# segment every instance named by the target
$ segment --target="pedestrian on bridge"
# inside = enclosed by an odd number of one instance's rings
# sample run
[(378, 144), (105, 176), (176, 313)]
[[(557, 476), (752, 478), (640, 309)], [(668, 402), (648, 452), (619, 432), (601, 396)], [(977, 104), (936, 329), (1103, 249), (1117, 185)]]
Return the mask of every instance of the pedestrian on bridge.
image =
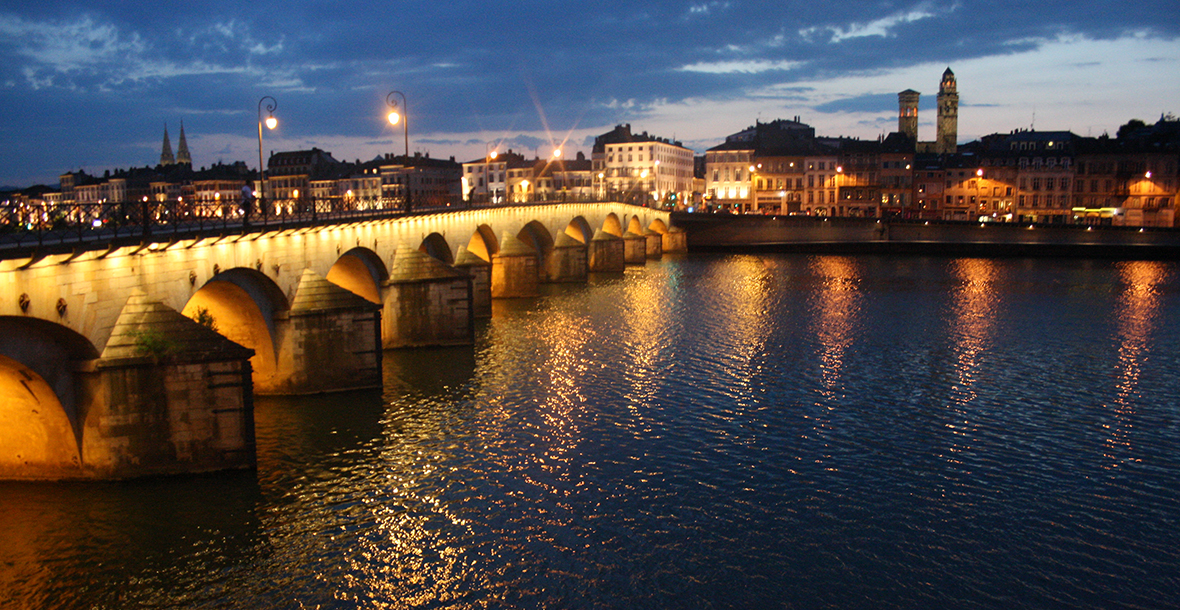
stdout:
[(252, 212), (254, 201), (254, 193), (248, 184), (242, 187), (242, 196), (241, 207), (243, 215), (243, 224), (248, 227), (249, 224), (249, 219)]

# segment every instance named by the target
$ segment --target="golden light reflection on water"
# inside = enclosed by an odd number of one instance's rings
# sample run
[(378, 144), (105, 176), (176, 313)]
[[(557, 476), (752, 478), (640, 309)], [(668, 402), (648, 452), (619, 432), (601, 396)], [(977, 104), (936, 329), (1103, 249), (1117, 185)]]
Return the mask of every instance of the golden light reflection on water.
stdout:
[(581, 440), (580, 421), (586, 401), (583, 378), (588, 369), (586, 353), (587, 342), (594, 336), (584, 317), (572, 315), (565, 311), (552, 311), (542, 323), (542, 335), (547, 344), (547, 357), (543, 365), (543, 376), (547, 376), (546, 393), (539, 410), (544, 427), (540, 438), (546, 443), (539, 464), (544, 471), (562, 480), (569, 480), (572, 456)]
[[(812, 436), (823, 440), (825, 451), (829, 449), (828, 439), (833, 429), (831, 416), (843, 392), (843, 374), (847, 352), (854, 342), (858, 333), (862, 296), (860, 291), (861, 271), (854, 259), (842, 257), (820, 257), (811, 260), (810, 270), (819, 280), (818, 289), (813, 298), (812, 311), (813, 332), (817, 342), (817, 356), (820, 366), (820, 399), (816, 404), (820, 411), (808, 417), (812, 420)], [(827, 461), (831, 456), (825, 452), (817, 461)], [(836, 470), (830, 465), (827, 470)]]
[[(743, 255), (730, 260), (727, 265), (712, 267), (701, 282), (702, 290), (707, 291), (715, 320), (711, 321), (714, 339), (701, 348), (700, 358), (713, 367), (720, 382), (715, 387), (724, 394), (730, 407), (713, 411), (710, 416), (730, 424), (744, 416), (744, 412), (758, 403), (765, 376), (767, 341), (774, 323), (771, 319), (772, 282), (779, 273), (773, 268), (777, 260)], [(715, 427), (715, 433), (728, 437), (729, 441), (744, 444), (754, 442), (754, 437), (740, 432), (740, 427)]]
[(668, 331), (670, 305), (666, 294), (668, 278), (651, 272), (629, 278), (623, 300), (625, 326), (616, 338), (624, 347), (625, 369), (626, 380), (629, 386), (625, 397), (634, 422), (632, 433), (638, 436), (651, 433), (652, 429), (648, 413), (659, 390), (663, 372), (668, 366), (665, 352), (667, 345), (665, 338)]
[(997, 284), (1002, 281), (1001, 268), (993, 259), (958, 259), (953, 261), (951, 271), (956, 283), (951, 298), (948, 335), (953, 341), (955, 384), (951, 391), (948, 407), (949, 420), (944, 425), (952, 435), (944, 457), (949, 463), (962, 464), (960, 453), (970, 450), (972, 439), (977, 427), (971, 420), (970, 405), (977, 397), (975, 385), (982, 370), (981, 355), (991, 347), (999, 310)]
[(1118, 264), (1118, 273), (1124, 285), (1114, 313), (1118, 331), (1118, 365), (1115, 398), (1112, 407), (1113, 423), (1103, 424), (1109, 436), (1104, 443), (1104, 454), (1109, 468), (1118, 468), (1121, 463), (1141, 461), (1133, 444), (1135, 406), (1139, 399), (1138, 389), (1143, 363), (1150, 354), (1152, 337), (1159, 323), (1159, 311), (1161, 304), (1160, 286), (1171, 280), (1169, 268), (1159, 262), (1133, 261)]

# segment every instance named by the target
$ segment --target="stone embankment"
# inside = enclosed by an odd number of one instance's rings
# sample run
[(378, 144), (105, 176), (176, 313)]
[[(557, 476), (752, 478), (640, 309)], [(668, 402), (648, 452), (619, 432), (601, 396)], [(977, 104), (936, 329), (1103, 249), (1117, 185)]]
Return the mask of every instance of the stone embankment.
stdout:
[(1027, 224), (905, 221), (867, 219), (708, 214), (674, 214), (673, 223), (684, 229), (688, 237), (688, 249), (694, 252), (719, 251), (840, 253), (923, 254), (965, 256), (1061, 256), (1180, 260), (1180, 230), (1165, 228), (1095, 227), (1079, 225), (1031, 225)]

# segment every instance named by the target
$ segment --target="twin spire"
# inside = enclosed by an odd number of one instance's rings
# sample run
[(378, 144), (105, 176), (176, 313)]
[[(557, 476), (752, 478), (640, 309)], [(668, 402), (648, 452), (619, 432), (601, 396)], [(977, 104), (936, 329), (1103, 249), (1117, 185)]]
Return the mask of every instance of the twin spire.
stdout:
[(178, 164), (186, 164), (191, 166), (192, 163), (186, 140), (183, 122), (181, 122), (179, 140), (177, 152), (175, 158), (173, 155), (168, 132), (167, 125), (165, 125), (162, 147), (162, 151), (160, 156), (159, 165), (164, 166), (168, 166)]

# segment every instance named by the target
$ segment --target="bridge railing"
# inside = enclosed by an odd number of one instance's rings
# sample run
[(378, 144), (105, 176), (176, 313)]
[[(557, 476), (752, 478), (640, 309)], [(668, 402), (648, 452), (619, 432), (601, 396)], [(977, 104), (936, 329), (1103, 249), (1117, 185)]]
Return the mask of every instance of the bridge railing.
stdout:
[(493, 202), (442, 196), (419, 196), (407, 201), (401, 197), (335, 197), (258, 200), (247, 209), (240, 200), (187, 200), (79, 203), (19, 202), (0, 202), (0, 257), (11, 258), (32, 251), (69, 251), (78, 247), (97, 244), (126, 245), (147, 242), (344, 223), (405, 216), (467, 210), (572, 203), (594, 203), (602, 200), (558, 193), (553, 196), (503, 199)]

